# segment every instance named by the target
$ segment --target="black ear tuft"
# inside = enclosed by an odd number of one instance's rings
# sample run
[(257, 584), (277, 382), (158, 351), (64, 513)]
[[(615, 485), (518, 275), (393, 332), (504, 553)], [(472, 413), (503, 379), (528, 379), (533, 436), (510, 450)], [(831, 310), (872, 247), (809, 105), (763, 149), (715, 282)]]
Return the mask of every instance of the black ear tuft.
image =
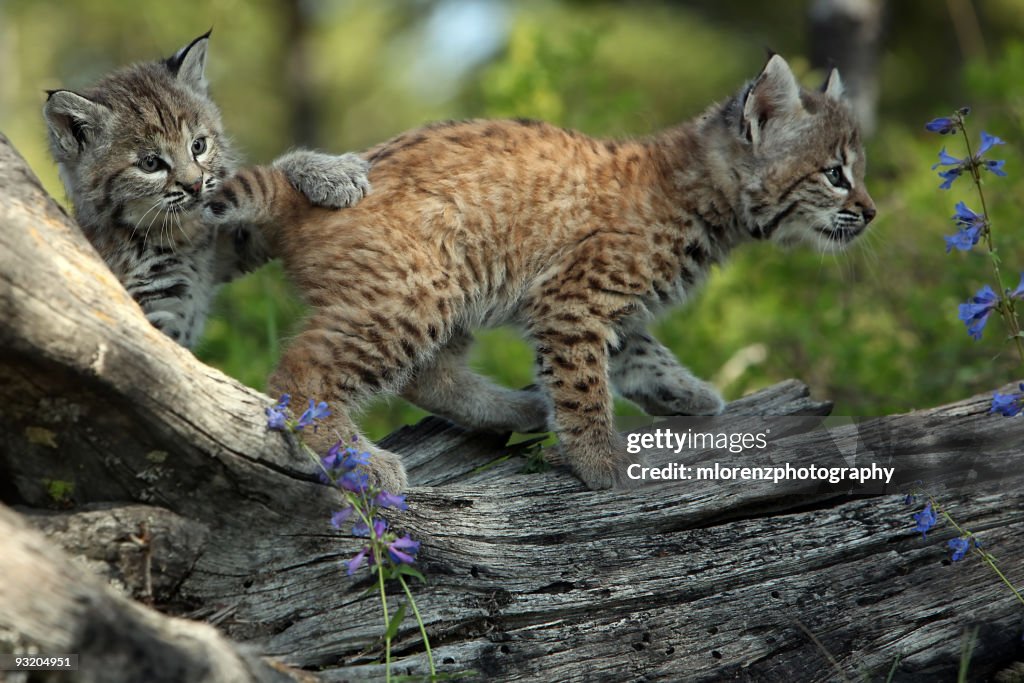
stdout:
[(829, 98), (839, 101), (843, 100), (845, 91), (844, 85), (837, 68), (831, 66), (825, 81), (821, 87), (821, 92)]
[(186, 58), (195, 46), (202, 41), (207, 41), (212, 33), (212, 26), (207, 32), (197, 37), (184, 47), (180, 49), (173, 55), (163, 61), (171, 74), (177, 76), (182, 65)]

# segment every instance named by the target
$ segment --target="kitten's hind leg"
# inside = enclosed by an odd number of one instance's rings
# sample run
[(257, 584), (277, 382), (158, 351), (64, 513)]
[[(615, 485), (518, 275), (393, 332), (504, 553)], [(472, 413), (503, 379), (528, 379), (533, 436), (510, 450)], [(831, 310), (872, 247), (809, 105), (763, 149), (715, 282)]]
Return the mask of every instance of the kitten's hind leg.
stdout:
[(548, 404), (540, 390), (514, 390), (499, 386), (467, 367), (466, 358), (472, 340), (468, 334), (458, 334), (429, 361), (416, 369), (402, 396), (423, 409), (451, 420), (467, 428), (499, 432), (538, 432), (547, 430)]
[(371, 454), (369, 464), (363, 468), (369, 476), (371, 484), (393, 493), (403, 490), (407, 485), (406, 471), (398, 455), (377, 447), (361, 434), (351, 416), (358, 408), (358, 397), (367, 393), (352, 385), (344, 371), (337, 371), (324, 361), (332, 357), (330, 347), (332, 340), (326, 338), (323, 332), (313, 329), (300, 334), (285, 351), (277, 368), (268, 381), (268, 393), (273, 396), (291, 394), (291, 404), (296, 418), (306, 409), (310, 400), (327, 402), (331, 412), (330, 416), (321, 421), (314, 430), (307, 427), (303, 433), (304, 442), (322, 457), (335, 442), (354, 443), (357, 450)]
[[(365, 468), (372, 482), (393, 493), (404, 489), (407, 483), (406, 473), (399, 456), (376, 446), (360, 436), (352, 416), (372, 395), (395, 392), (407, 381), (415, 367), (434, 354), (448, 336), (447, 330), (450, 320), (439, 313), (440, 308), (450, 313), (454, 308), (449, 299), (439, 299), (436, 292), (410, 290), (407, 298), (424, 303), (423, 311), (389, 309), (382, 304), (368, 311), (363, 304), (371, 292), (361, 294), (360, 304), (339, 302), (336, 306), (321, 309), (308, 321), (305, 329), (289, 343), (268, 383), (274, 394), (291, 393), (296, 411), (301, 411), (310, 399), (327, 402), (332, 413), (315, 432), (304, 431), (304, 439), (320, 455), (338, 440), (346, 441), (359, 436), (359, 448), (370, 453), (370, 462)], [(336, 271), (325, 274), (325, 278), (346, 276), (352, 270), (340, 267)], [(336, 291), (353, 291), (351, 281), (346, 281), (346, 288), (337, 287)]]
[(687, 368), (683, 367), (667, 348), (643, 332), (635, 331), (624, 335), (620, 346), (612, 351), (610, 374), (613, 385), (622, 396), (635, 403), (650, 415), (719, 415), (724, 408), (725, 403), (713, 385), (694, 376)]

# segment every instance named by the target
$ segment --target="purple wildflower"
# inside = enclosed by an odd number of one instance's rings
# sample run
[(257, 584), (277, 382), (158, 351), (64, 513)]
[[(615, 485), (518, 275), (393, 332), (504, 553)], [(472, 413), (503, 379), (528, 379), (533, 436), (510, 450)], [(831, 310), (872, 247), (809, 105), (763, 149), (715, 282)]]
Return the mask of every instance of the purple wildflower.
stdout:
[(264, 409), (268, 419), (267, 425), (269, 429), (280, 431), (285, 431), (287, 428), (287, 420), (286, 409), (290, 402), (290, 394), (283, 394), (275, 405)]
[[(369, 537), (371, 536), (369, 527), (362, 520), (353, 524), (352, 535), (359, 537)], [(378, 539), (382, 538), (387, 529), (387, 521), (377, 518), (373, 520), (373, 526), (374, 538)]]
[(922, 511), (913, 515), (916, 522), (914, 530), (922, 533), (923, 538), (926, 538), (927, 531), (933, 527), (937, 521), (937, 517), (932, 509), (930, 501)]
[(950, 117), (939, 117), (928, 122), (925, 126), (926, 130), (937, 133), (941, 135), (949, 134), (953, 134), (957, 131), (958, 125), (956, 121)]
[(330, 521), (331, 525), (339, 529), (355, 514), (355, 508), (351, 505), (343, 509), (332, 514)]
[(382, 490), (374, 499), (375, 504), (383, 508), (392, 508), (404, 511), (409, 509), (404, 495), (392, 494)]
[(985, 170), (987, 170), (998, 176), (1003, 177), (1008, 176), (1004, 169), (1005, 160), (983, 160), (981, 163), (981, 167)]
[(976, 340), (980, 339), (990, 313), (998, 306), (999, 299), (989, 285), (984, 285), (971, 300), (959, 306), (959, 319), (964, 322), (971, 337)]
[(365, 545), (354, 557), (347, 562), (347, 574), (350, 576), (360, 569), (365, 563), (370, 549)]
[(990, 150), (993, 146), (1006, 144), (1004, 140), (989, 134), (983, 131), (981, 134), (981, 144), (974, 158), (980, 167), (991, 172), (996, 175), (1005, 177), (1007, 174), (1003, 169), (1006, 160), (985, 160), (981, 157)]
[(990, 150), (993, 146), (1006, 144), (1004, 143), (1006, 142), (996, 136), (991, 135), (983, 131), (981, 134), (981, 144), (978, 151), (975, 156), (979, 158)]
[(950, 253), (954, 248), (961, 251), (970, 251), (978, 242), (980, 238), (980, 228), (966, 228), (960, 230), (955, 234), (951, 236), (945, 236), (944, 239), (946, 243), (946, 254)]
[(335, 483), (342, 489), (355, 493), (363, 493), (367, 488), (369, 481), (368, 475), (364, 472), (356, 470), (346, 471)]
[(341, 442), (338, 441), (328, 449), (327, 453), (321, 459), (321, 464), (325, 470), (332, 471), (342, 468), (344, 457), (341, 451)]
[(309, 404), (309, 408), (303, 412), (296, 424), (295, 429), (300, 430), (311, 425), (316, 421), (328, 417), (331, 413), (326, 402), (322, 402), (316, 403), (314, 399), (310, 399)]
[(415, 560), (415, 554), (419, 551), (420, 543), (411, 539), (407, 534), (388, 544), (388, 552), (392, 560), (399, 563), (412, 564)]
[(1021, 393), (1000, 394), (997, 391), (993, 396), (989, 413), (997, 413), (1007, 417), (1012, 417), (1021, 414), (1024, 409), (1024, 383), (1020, 383)]
[(1020, 275), (1020, 281), (1016, 288), (1012, 291), (1008, 292), (1008, 296), (1012, 298), (1020, 300), (1024, 300), (1024, 271), (1022, 271)]
[(939, 161), (932, 166), (932, 170), (942, 167), (950, 167), (946, 170), (940, 171), (939, 176), (944, 180), (940, 185), (940, 189), (950, 189), (952, 184), (966, 169), (974, 167), (986, 170), (998, 176), (1007, 176), (1003, 168), (1006, 160), (989, 160), (981, 158), (994, 146), (1005, 144), (1000, 138), (981, 132), (981, 142), (978, 152), (972, 157), (958, 158), (948, 154), (943, 147), (939, 154)]
[(951, 560), (954, 562), (961, 561), (968, 551), (970, 546), (968, 539), (960, 537), (948, 540), (947, 547), (952, 551)]
[[(342, 448), (342, 442), (338, 441), (328, 449), (327, 454), (320, 459), (324, 470), (336, 473), (340, 471), (347, 473), (353, 471), (358, 467), (367, 465), (370, 457), (368, 453), (360, 453), (351, 448)], [(321, 480), (330, 483), (321, 471)]]
[(947, 153), (944, 146), (939, 153), (939, 161), (932, 165), (932, 171), (941, 166), (961, 166), (964, 160), (953, 156)]
[(955, 206), (955, 213), (952, 219), (961, 229), (954, 235), (945, 237), (947, 254), (954, 248), (963, 251), (968, 251), (978, 243), (986, 223), (985, 217), (974, 212), (961, 201)]

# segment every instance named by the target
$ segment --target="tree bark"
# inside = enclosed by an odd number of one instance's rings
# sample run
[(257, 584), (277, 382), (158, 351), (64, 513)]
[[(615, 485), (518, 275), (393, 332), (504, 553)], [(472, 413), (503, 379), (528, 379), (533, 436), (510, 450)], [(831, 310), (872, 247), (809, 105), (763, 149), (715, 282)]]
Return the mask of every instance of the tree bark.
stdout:
[[(267, 431), (263, 409), (271, 400), (204, 365), (151, 327), (66, 214), (50, 199), (5, 138), (0, 138), (0, 500), (19, 511), (0, 508), (0, 651), (33, 647), (50, 654), (80, 653), (80, 680), (346, 680), (382, 678), (382, 617), (368, 576), (347, 577), (342, 566), (361, 544), (327, 523), (341, 496), (319, 482), (292, 437)], [(868, 496), (874, 489), (793, 488), (762, 481), (691, 482), (592, 493), (562, 469), (522, 475), (524, 446), (506, 446), (506, 436), (469, 433), (433, 417), (388, 437), (385, 446), (407, 457), (410, 511), (393, 515), (392, 523), (423, 542), (418, 563), (429, 583), (414, 587), (440, 671), (508, 680), (832, 680), (864, 671), (882, 679), (898, 657), (896, 681), (948, 679), (959, 667), (961, 633), (971, 625), (979, 628), (970, 677), (986, 677), (1019, 659), (1021, 605), (980, 561), (948, 562), (942, 544), (954, 534), (947, 523), (923, 542), (898, 495)], [(855, 424), (840, 420), (823, 430), (790, 429), (773, 435), (773, 453), (796, 466), (839, 461), (868, 451), (899, 470), (901, 482), (923, 477), (960, 524), (979, 533), (1014, 582), (1024, 580), (1024, 469), (1019, 466), (1024, 420), (988, 416), (985, 396), (954, 405)], [(830, 405), (809, 399), (805, 386), (791, 380), (729, 405), (725, 422), (736, 432), (761, 429), (765, 415), (826, 415)], [(408, 618), (394, 641), (394, 672), (424, 675), (427, 663), (418, 629)], [(662, 452), (651, 453), (653, 463), (743, 463), (714, 451)], [(143, 674), (132, 666), (161, 663)]]

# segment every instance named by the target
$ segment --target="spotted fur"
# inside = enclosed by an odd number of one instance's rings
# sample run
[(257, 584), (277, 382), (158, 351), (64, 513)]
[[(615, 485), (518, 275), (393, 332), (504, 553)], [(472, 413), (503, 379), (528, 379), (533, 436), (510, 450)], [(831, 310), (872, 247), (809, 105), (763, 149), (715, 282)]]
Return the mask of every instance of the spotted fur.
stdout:
[[(197, 342), (217, 285), (264, 263), (268, 259), (244, 223), (222, 228), (201, 222), (201, 205), (234, 171), (236, 163), (217, 108), (208, 95), (204, 70), (209, 36), (207, 32), (164, 61), (139, 64), (116, 71), (85, 92), (51, 91), (44, 109), (53, 154), (83, 231), (153, 324), (177, 342), (189, 348)], [(333, 156), (302, 150), (288, 154), (277, 162), (288, 178), (317, 204), (332, 207), (349, 206), (368, 191), (366, 162), (355, 155)]]
[[(529, 120), (448, 122), (409, 132), (365, 152), (375, 192), (349, 211), (331, 213), (301, 202), (276, 169), (248, 169), (224, 186), (237, 190), (214, 204), (220, 219), (256, 222), (270, 252), (279, 255), (313, 309), (304, 330), (290, 343), (269, 382), (273, 391), (330, 401), (335, 414), (315, 438), (323, 443), (357, 433), (351, 414), (372, 394), (398, 392), (425, 408), (475, 428), (526, 431), (549, 427), (557, 431), (566, 460), (586, 484), (597, 489), (624, 482), (630, 457), (613, 425), (612, 386), (652, 414), (716, 414), (724, 405), (715, 388), (695, 377), (644, 330), (654, 314), (688, 297), (736, 245), (756, 239), (809, 243), (823, 250), (841, 248), (861, 232), (876, 212), (864, 185), (864, 155), (855, 124), (840, 97), (840, 78), (833, 72), (822, 92), (801, 90), (785, 61), (776, 55), (755, 80), (729, 101), (713, 106), (699, 118), (642, 141), (609, 141)], [(473, 329), (508, 322), (521, 324), (536, 349), (539, 391), (512, 391), (497, 386), (468, 370), (463, 359)], [(397, 456), (372, 446), (371, 474), (388, 489), (402, 488), (406, 476)]]

